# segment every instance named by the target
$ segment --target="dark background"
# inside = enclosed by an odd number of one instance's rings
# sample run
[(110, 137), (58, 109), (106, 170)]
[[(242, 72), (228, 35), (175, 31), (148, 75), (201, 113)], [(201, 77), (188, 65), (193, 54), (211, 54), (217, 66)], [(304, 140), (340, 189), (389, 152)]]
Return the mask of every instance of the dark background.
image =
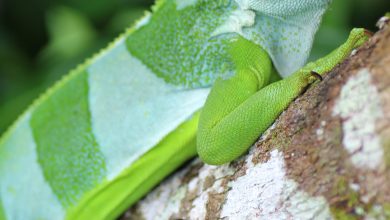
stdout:
[[(20, 113), (42, 92), (78, 64), (95, 53), (127, 28), (149, 8), (154, 0), (96, 0), (92, 1), (72, 0), (0, 0), (0, 135)], [(344, 41), (352, 27), (364, 27), (376, 32), (375, 22), (386, 12), (390, 10), (390, 0), (334, 0), (326, 15), (322, 26), (316, 37), (311, 59), (315, 59), (328, 53)]]

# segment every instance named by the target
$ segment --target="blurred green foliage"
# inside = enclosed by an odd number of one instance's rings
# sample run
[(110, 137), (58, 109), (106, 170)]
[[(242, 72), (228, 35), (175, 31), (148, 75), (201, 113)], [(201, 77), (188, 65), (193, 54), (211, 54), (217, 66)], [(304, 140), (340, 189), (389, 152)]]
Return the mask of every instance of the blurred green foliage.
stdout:
[[(154, 0), (99, 0), (91, 1), (69, 0), (2, 0), (0, 4), (0, 135), (36, 97), (68, 71), (95, 53), (127, 28), (149, 8)], [(390, 0), (334, 0), (325, 17), (322, 27), (317, 35), (311, 59), (320, 57), (331, 51), (345, 40), (351, 28), (356, 26), (368, 28), (375, 31), (375, 23), (380, 16), (390, 9)]]
[(374, 26), (381, 16), (385, 15), (386, 12), (390, 11), (390, 0), (333, 0), (333, 1), (329, 9), (325, 15), (320, 29), (318, 32), (313, 47), (313, 49), (310, 60), (314, 60), (327, 54), (332, 50), (345, 41), (349, 34), (350, 30), (354, 27), (363, 27), (374, 32), (378, 29)]

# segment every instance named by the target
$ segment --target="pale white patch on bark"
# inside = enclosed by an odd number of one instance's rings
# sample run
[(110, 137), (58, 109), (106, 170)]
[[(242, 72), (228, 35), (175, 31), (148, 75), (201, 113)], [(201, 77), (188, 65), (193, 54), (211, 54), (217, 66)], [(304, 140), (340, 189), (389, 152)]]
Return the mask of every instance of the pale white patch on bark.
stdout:
[(247, 158), (247, 165), (248, 167), (246, 175), (240, 177), (235, 181), (231, 183), (231, 189), (228, 193), (225, 204), (222, 209), (221, 218), (234, 219), (314, 219), (332, 219), (326, 200), (322, 197), (311, 197), (305, 192), (298, 190), (298, 185), (294, 181), (287, 178), (286, 174), (283, 154), (277, 150), (271, 151), (271, 156), (268, 162), (261, 164), (253, 165), (251, 156)]
[[(221, 166), (214, 166), (204, 165), (199, 171), (198, 176), (193, 178), (188, 184), (182, 182), (185, 174), (188, 173), (191, 166), (163, 182), (159, 187), (154, 190), (144, 199), (139, 202), (139, 208), (136, 210), (140, 210), (143, 218), (147, 220), (152, 220), (169, 219), (173, 216), (178, 213), (184, 199), (188, 194), (195, 193), (195, 200), (191, 202), (192, 208), (189, 213), (189, 219), (204, 219), (207, 211), (206, 208), (207, 202), (209, 198), (208, 195), (211, 191), (221, 193), (226, 189), (222, 185), (222, 181), (226, 176), (233, 175), (234, 169), (227, 165)], [(215, 180), (212, 185), (205, 188), (205, 181), (211, 177)], [(192, 163), (193, 166), (200, 163), (199, 158)]]
[(342, 125), (343, 133), (343, 145), (351, 155), (351, 160), (354, 165), (359, 168), (370, 169), (376, 169), (383, 161), (383, 154), (384, 154), (380, 139), (376, 134), (376, 121), (380, 120), (383, 116), (383, 114), (378, 92), (376, 87), (371, 82), (371, 76), (368, 69), (361, 69), (356, 75), (351, 77), (343, 87), (339, 98), (333, 110), (333, 114), (340, 116), (343, 121)]
[(316, 129), (316, 133), (318, 140), (322, 140), (324, 139), (324, 135), (325, 131), (326, 121), (321, 121), (320, 126)]
[[(204, 165), (199, 172), (199, 176), (194, 179), (192, 183), (190, 183), (191, 187), (189, 187), (189, 191), (193, 190), (197, 190), (197, 198), (192, 202), (193, 207), (190, 211), (189, 215), (191, 219), (205, 219), (207, 211), (206, 206), (209, 199), (209, 193), (212, 191), (219, 193), (221, 193), (224, 191), (224, 187), (222, 185), (222, 178), (233, 174), (234, 170), (227, 165), (220, 166), (216, 166)], [(215, 180), (212, 186), (208, 188), (204, 188), (205, 183), (206, 179), (212, 177), (215, 179)]]
[(140, 204), (139, 210), (141, 211), (143, 218), (147, 220), (168, 219), (174, 213), (178, 213), (181, 203), (185, 196), (187, 191), (187, 187), (182, 184), (182, 180), (185, 173), (188, 172), (188, 168), (183, 170), (165, 181), (155, 190), (148, 194), (149, 195), (137, 204)]

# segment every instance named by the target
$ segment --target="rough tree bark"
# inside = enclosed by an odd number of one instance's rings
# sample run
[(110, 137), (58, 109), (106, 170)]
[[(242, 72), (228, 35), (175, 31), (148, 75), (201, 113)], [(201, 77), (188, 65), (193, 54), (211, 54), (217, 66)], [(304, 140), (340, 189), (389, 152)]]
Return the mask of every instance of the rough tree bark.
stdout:
[(323, 81), (314, 84), (300, 97), (292, 103), (289, 107), (251, 149), (247, 155), (229, 165), (221, 166), (207, 166), (196, 159), (165, 181), (146, 197), (122, 216), (123, 219), (342, 219), (390, 219), (390, 27), (384, 19), (380, 22), (382, 28), (362, 47), (326, 76)]

